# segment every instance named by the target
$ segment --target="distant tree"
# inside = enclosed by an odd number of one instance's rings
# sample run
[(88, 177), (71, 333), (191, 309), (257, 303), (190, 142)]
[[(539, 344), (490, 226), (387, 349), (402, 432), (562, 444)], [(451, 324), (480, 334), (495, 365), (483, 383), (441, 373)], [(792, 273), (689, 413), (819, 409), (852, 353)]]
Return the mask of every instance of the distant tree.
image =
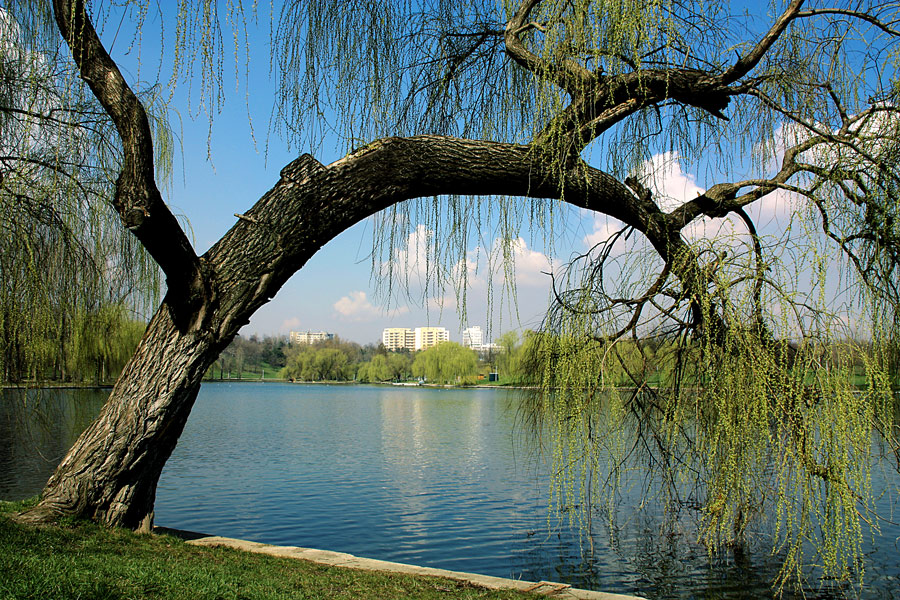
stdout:
[(401, 381), (408, 379), (411, 375), (412, 359), (408, 353), (387, 352), (383, 353), (376, 353), (370, 361), (359, 364), (358, 379), (364, 382)]
[(519, 334), (515, 331), (509, 331), (504, 333), (497, 339), (496, 343), (499, 347), (499, 351), (495, 359), (497, 368), (501, 376), (513, 378), (517, 376), (517, 356), (519, 348)]
[(287, 351), (286, 363), (284, 368), (280, 371), (280, 376), (285, 379), (295, 379), (305, 381), (311, 381), (315, 379), (315, 375), (313, 367), (315, 350), (312, 346), (306, 345), (294, 346)]
[[(0, 7), (0, 381), (53, 378), (68, 380), (82, 376), (66, 370), (85, 357), (67, 354), (77, 349), (70, 340), (86, 332), (78, 331), (88, 314), (96, 321), (124, 306), (139, 314), (152, 309), (159, 297), (159, 271), (138, 240), (124, 229), (111, 202), (122, 155), (116, 134), (102, 106), (85, 87), (70, 85), (77, 72), (74, 64), (32, 46), (27, 25), (23, 28), (13, 15), (19, 11)], [(170, 134), (164, 121), (152, 119), (152, 109), (158, 106), (152, 94), (141, 94), (141, 99), (148, 108), (157, 141), (157, 170), (165, 181), (171, 161)]]
[(477, 354), (472, 350), (453, 342), (443, 342), (415, 354), (411, 370), (414, 377), (424, 377), (429, 383), (456, 383), (463, 377), (475, 375), (478, 361)]
[(125, 306), (120, 305), (106, 305), (95, 312), (74, 314), (71, 334), (66, 340), (67, 371), (71, 380), (91, 381), (97, 384), (105, 382), (117, 376), (137, 347), (146, 327), (145, 323), (131, 319)]
[(332, 343), (324, 342), (312, 344), (298, 344), (288, 350), (286, 365), (280, 372), (281, 378), (308, 381), (341, 381), (351, 379), (356, 372), (357, 364), (347, 352), (357, 355), (359, 351), (359, 346), (351, 343)]
[(357, 375), (358, 380), (362, 382), (375, 383), (385, 381), (391, 379), (391, 373), (388, 364), (387, 358), (385, 354), (375, 354), (370, 361), (360, 364)]
[(235, 342), (238, 342), (243, 349), (243, 357), (246, 368), (252, 370), (257, 369), (261, 359), (261, 354), (262, 344), (257, 335), (252, 335), (246, 339), (241, 336), (236, 336)]
[(287, 343), (283, 337), (267, 336), (263, 338), (262, 347), (260, 354), (261, 361), (267, 363), (271, 366), (276, 368), (283, 367), (286, 362), (286, 358), (284, 350)]
[(321, 348), (314, 351), (314, 365), (315, 379), (319, 381), (338, 380), (345, 380), (349, 378), (346, 369), (350, 361), (348, 356), (344, 351), (334, 348)]
[(412, 359), (409, 353), (394, 352), (387, 355), (387, 363), (386, 367), (390, 378), (396, 381), (401, 381), (409, 378), (412, 373)]

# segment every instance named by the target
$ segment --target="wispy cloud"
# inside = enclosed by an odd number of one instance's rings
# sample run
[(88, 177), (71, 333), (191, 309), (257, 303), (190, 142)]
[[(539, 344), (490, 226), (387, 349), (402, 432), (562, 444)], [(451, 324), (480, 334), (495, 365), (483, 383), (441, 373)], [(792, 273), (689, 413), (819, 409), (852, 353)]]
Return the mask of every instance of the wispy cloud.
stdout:
[(642, 166), (642, 174), (646, 180), (646, 185), (652, 190), (654, 198), (661, 209), (667, 212), (704, 193), (705, 189), (699, 186), (694, 175), (685, 172), (682, 168), (680, 155), (676, 152), (666, 152), (654, 155)]
[(370, 321), (398, 316), (409, 312), (409, 308), (404, 306), (388, 311), (381, 307), (374, 305), (367, 297), (366, 292), (358, 291), (352, 291), (346, 296), (341, 297), (338, 301), (333, 304), (333, 307), (340, 317), (346, 320), (357, 321)]
[(507, 240), (496, 239), (491, 252), (491, 262), (495, 269), (495, 277), (502, 277), (505, 282), (507, 275), (504, 265), (504, 260), (508, 261), (513, 273), (516, 287), (532, 287), (539, 286), (546, 287), (550, 280), (547, 274), (553, 272), (553, 265), (551, 259), (543, 253), (528, 247), (527, 241), (520, 237)]
[(287, 319), (282, 322), (281, 327), (281, 331), (284, 332), (294, 330), (299, 330), (301, 322), (298, 317), (293, 317)]

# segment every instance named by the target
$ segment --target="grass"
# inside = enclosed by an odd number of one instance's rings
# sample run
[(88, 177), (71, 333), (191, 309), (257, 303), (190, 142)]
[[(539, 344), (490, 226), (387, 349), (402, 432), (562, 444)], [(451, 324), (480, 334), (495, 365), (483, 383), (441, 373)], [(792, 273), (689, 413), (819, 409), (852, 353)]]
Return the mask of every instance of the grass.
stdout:
[(361, 599), (441, 598), (480, 599), (522, 599), (536, 596), (510, 591), (494, 591), (444, 579), (362, 571), (322, 565), (305, 561), (249, 553), (227, 548), (207, 548), (188, 545), (181, 539), (166, 535), (141, 535), (126, 530), (105, 528), (88, 522), (68, 521), (38, 528), (18, 524), (9, 518), (12, 513), (22, 509), (26, 504), (0, 502), (0, 600), (23, 599), (151, 599), (220, 600), (348, 598)]

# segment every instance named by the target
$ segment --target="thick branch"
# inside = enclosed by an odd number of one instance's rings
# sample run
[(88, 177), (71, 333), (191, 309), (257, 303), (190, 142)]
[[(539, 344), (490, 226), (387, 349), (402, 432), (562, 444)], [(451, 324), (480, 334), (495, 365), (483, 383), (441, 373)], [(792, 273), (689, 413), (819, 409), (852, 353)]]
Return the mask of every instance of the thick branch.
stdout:
[(143, 107), (104, 48), (86, 13), (83, 0), (54, 0), (53, 4), (58, 28), (69, 47), (83, 79), (112, 119), (122, 141), (123, 151), (123, 166), (116, 183), (114, 204), (125, 226), (135, 234), (167, 276), (169, 289), (173, 297), (189, 297), (193, 294), (183, 294), (189, 286), (196, 285), (199, 272), (199, 263), (188, 239), (174, 216), (165, 204), (155, 183), (152, 140), (148, 119)]
[(540, 144), (550, 143), (555, 138), (565, 138), (572, 146), (571, 151), (577, 154), (593, 140), (629, 116), (644, 108), (669, 100), (700, 108), (719, 118), (727, 119), (724, 113), (730, 102), (732, 96), (744, 92), (743, 88), (734, 88), (724, 85), (718, 77), (702, 70), (678, 68), (674, 69), (649, 69), (613, 76), (598, 76), (572, 103), (547, 125), (535, 141)]
[(570, 204), (608, 215), (634, 227), (646, 237), (695, 299), (701, 297), (707, 285), (694, 254), (651, 199), (637, 196), (630, 188), (607, 173), (581, 165), (565, 173), (541, 162), (532, 148), (523, 145), (435, 136), (421, 136), (410, 138), (386, 138), (325, 167), (306, 155), (284, 168), (281, 180), (204, 256), (215, 273), (216, 305), (223, 309), (209, 326), (216, 337), (231, 335), (297, 271), (320, 247), (357, 222), (393, 204), (413, 198), (442, 195), (488, 195), (560, 198)]
[(539, 28), (537, 24), (528, 22), (531, 13), (542, 0), (524, 0), (505, 27), (504, 38), (507, 54), (521, 66), (542, 78), (546, 78), (551, 80), (574, 97), (578, 96), (587, 88), (592, 76), (591, 72), (571, 59), (564, 59), (558, 63), (553, 63), (536, 55), (527, 49), (519, 36), (530, 29)]
[(565, 138), (569, 153), (577, 153), (600, 135), (639, 110), (669, 100), (703, 109), (717, 118), (727, 119), (725, 113), (732, 96), (748, 92), (748, 86), (731, 86), (754, 68), (777, 41), (792, 21), (797, 18), (804, 0), (795, 0), (756, 45), (724, 73), (688, 68), (642, 69), (635, 68), (634, 72), (605, 77), (601, 72), (592, 73), (570, 60), (552, 70), (545, 60), (528, 52), (517, 36), (519, 32), (528, 28), (527, 19), (538, 0), (529, 0), (523, 3), (506, 28), (507, 51), (518, 63), (541, 76), (550, 78), (572, 95), (572, 103), (544, 129), (536, 141), (543, 145), (553, 143), (553, 139)]
[(534, 151), (529, 146), (437, 136), (422, 136), (411, 138), (388, 138), (372, 144), (324, 168), (309, 156), (302, 157), (282, 170), (282, 178), (205, 256), (216, 275), (217, 302), (231, 315), (213, 327), (224, 333), (263, 303), (324, 244), (355, 223), (391, 205), (411, 198), (455, 194), (519, 196), (557, 198), (562, 194), (567, 202), (605, 213), (645, 231), (655, 205), (640, 202), (628, 188), (608, 174), (590, 168), (587, 178), (579, 168), (565, 175), (538, 162)]
[[(817, 137), (805, 141), (789, 149), (785, 153), (780, 171), (770, 178), (740, 181), (736, 183), (720, 183), (712, 186), (703, 194), (683, 204), (669, 213), (668, 218), (673, 225), (682, 228), (702, 216), (717, 218), (723, 217), (732, 212), (736, 212), (778, 189), (791, 189), (786, 183), (803, 168), (797, 163), (797, 157), (804, 152), (827, 140)], [(752, 187), (750, 191), (738, 196), (738, 192), (744, 187)]]

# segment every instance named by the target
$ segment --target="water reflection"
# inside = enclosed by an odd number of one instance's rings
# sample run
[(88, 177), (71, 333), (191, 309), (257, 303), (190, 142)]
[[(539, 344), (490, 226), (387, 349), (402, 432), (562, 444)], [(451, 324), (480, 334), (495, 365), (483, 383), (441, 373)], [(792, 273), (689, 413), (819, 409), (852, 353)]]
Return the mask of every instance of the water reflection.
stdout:
[(104, 389), (2, 389), (0, 396), (0, 465), (9, 465), (8, 469), (0, 468), (0, 499), (19, 500), (35, 495), (41, 490), (53, 471), (75, 440), (97, 414), (108, 396), (109, 391)]
[[(534, 580), (555, 580), (586, 588), (644, 595), (649, 598), (752, 598), (768, 596), (782, 558), (772, 554), (771, 538), (760, 532), (741, 552), (710, 556), (697, 541), (696, 513), (685, 510), (675, 517), (665, 515), (656, 503), (642, 504), (643, 481), (623, 489), (611, 522), (598, 510), (587, 530), (548, 517), (548, 475), (538, 453), (525, 452), (516, 437), (516, 398), (498, 390), (440, 390), (363, 386), (321, 386), (217, 383), (204, 385), (181, 440), (160, 481), (156, 514), (159, 525), (279, 544), (318, 547), (389, 560)], [(102, 405), (106, 391), (5, 392), (0, 410), (0, 499), (20, 498), (36, 494), (71, 442)], [(895, 598), (900, 573), (899, 528), (885, 522), (872, 542), (863, 598)], [(880, 512), (891, 517), (897, 504), (888, 482), (896, 480), (891, 446), (885, 450), (892, 460), (882, 463)], [(847, 590), (805, 590), (806, 598), (841, 598)]]

